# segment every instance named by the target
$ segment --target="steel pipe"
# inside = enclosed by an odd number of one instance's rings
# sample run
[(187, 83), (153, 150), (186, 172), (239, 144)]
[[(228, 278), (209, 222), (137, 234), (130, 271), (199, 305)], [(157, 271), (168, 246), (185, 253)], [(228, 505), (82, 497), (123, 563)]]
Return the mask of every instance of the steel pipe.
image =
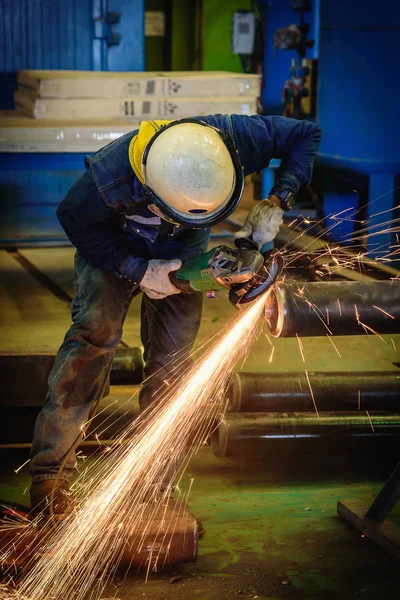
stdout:
[(295, 442), (297, 451), (317, 453), (349, 450), (349, 442), (353, 445), (357, 441), (357, 448), (366, 450), (374, 442), (391, 442), (398, 446), (400, 431), (400, 414), (390, 415), (385, 414), (347, 413), (325, 413), (318, 416), (314, 413), (262, 413), (229, 414), (214, 430), (211, 439), (211, 445), (215, 455), (219, 457), (251, 455), (264, 452), (287, 451)]
[(300, 283), (278, 286), (271, 292), (266, 301), (265, 316), (272, 336), (279, 337), (336, 335), (356, 335), (375, 332), (380, 333), (400, 333), (400, 281), (349, 282), (342, 281), (338, 282), (324, 282)]
[[(355, 373), (351, 372), (309, 372), (309, 380), (317, 407), (318, 411), (355, 411), (359, 410), (400, 412), (400, 370), (396, 371)], [(234, 374), (228, 392), (228, 412), (290, 412), (315, 411), (308, 381), (304, 372), (284, 373), (250, 373), (243, 372)]]

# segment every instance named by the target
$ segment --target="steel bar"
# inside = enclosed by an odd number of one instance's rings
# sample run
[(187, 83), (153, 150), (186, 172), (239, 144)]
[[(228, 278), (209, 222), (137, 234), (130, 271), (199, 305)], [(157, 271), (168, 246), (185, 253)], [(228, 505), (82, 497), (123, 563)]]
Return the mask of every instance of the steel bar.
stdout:
[(382, 523), (388, 516), (392, 509), (397, 503), (400, 497), (400, 461), (397, 466), (379, 493), (364, 516), (369, 519), (374, 519)]
[[(318, 411), (355, 411), (359, 410), (400, 412), (400, 370), (384, 372), (308, 372), (309, 380)], [(228, 391), (228, 412), (289, 412), (314, 411), (314, 404), (306, 376), (304, 372), (288, 373), (249, 373), (245, 372), (235, 373)]]
[(337, 508), (338, 515), (362, 533), (362, 537), (368, 538), (380, 546), (387, 552), (400, 560), (400, 528), (394, 523), (389, 520), (381, 522), (372, 519), (366, 518), (365, 514), (368, 512), (368, 505), (362, 501), (355, 499), (347, 499), (344, 501), (338, 501)]
[(214, 430), (211, 440), (211, 444), (215, 455), (220, 457), (248, 455), (267, 450), (276, 451), (285, 450), (294, 441), (302, 451), (333, 453), (335, 444), (339, 445), (340, 450), (348, 449), (348, 442), (357, 442), (357, 446), (365, 448), (371, 443), (378, 441), (393, 441), (397, 446), (400, 434), (400, 414), (392, 415), (383, 414), (349, 413), (324, 413), (319, 416), (315, 413), (254, 413), (236, 414), (228, 414), (227, 420), (222, 420)]
[(265, 316), (271, 333), (275, 338), (282, 337), (336, 335), (348, 335), (371, 334), (400, 333), (400, 281), (352, 282), (325, 282), (299, 283), (277, 286), (267, 298)]

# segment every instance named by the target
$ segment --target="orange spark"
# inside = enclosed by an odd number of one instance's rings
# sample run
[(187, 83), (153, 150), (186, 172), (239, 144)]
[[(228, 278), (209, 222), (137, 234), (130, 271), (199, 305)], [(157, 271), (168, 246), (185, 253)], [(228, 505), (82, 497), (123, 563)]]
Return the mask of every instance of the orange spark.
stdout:
[(395, 317), (386, 311), (379, 307), (375, 305), (373, 305), (373, 309), (374, 308), (380, 311), (384, 314), (393, 319), (395, 319)]
[(269, 363), (272, 363), (272, 359), (274, 354), (275, 347), (273, 345), (269, 359)]
[(326, 334), (326, 335), (328, 339), (331, 343), (337, 353), (340, 358), (342, 358), (342, 357), (338, 349), (334, 343), (331, 336), (328, 334)]
[(366, 330), (372, 331), (370, 332), (377, 336), (380, 340), (386, 344), (386, 342), (379, 333), (369, 326), (365, 324), (360, 321), (357, 322), (364, 328), (364, 332)]
[(354, 304), (355, 313), (356, 317), (357, 323), (360, 323), (360, 320), (358, 310), (356, 304)]
[(266, 334), (264, 334), (268, 341), (271, 346), (273, 346), (273, 344), (269, 336), (267, 335), (269, 334), (264, 333)]
[(317, 417), (319, 420), (319, 414), (315, 400), (309, 377), (307, 370), (305, 370), (305, 372), (309, 388), (312, 399)]
[(300, 352), (302, 359), (303, 362), (305, 362), (305, 359), (303, 350), (303, 346), (302, 342), (297, 333), (296, 332), (296, 336), (298, 343)]
[[(86, 470), (76, 481), (82, 483), (83, 500), (78, 500), (76, 509), (63, 521), (41, 538), (41, 553), (24, 571), (18, 586), (18, 597), (31, 600), (52, 600), (56, 598), (99, 598), (106, 583), (112, 578), (119, 563), (126, 541), (126, 531), (141, 531), (141, 539), (145, 540), (146, 532), (152, 521), (151, 516), (162, 510), (180, 469), (186, 466), (190, 458), (208, 437), (221, 412), (221, 404), (211, 399), (222, 397), (228, 380), (239, 360), (248, 350), (257, 333), (257, 325), (263, 313), (265, 294), (242, 312), (239, 317), (222, 332), (193, 368), (185, 368), (175, 386), (163, 387), (157, 402), (152, 408), (142, 413), (121, 433), (108, 453), (108, 461), (103, 457), (97, 459), (87, 475)], [(150, 568), (157, 568), (158, 556), (149, 556)], [(145, 507), (150, 512), (143, 531), (143, 511)], [(1, 553), (4, 558), (11, 549), (2, 548)], [(167, 486), (164, 492), (159, 486), (163, 480)], [(168, 538), (163, 545), (168, 549)], [(120, 518), (116, 524), (115, 515)]]
[(30, 459), (26, 460), (21, 466), (14, 470), (14, 472), (18, 474), (20, 470), (30, 462)]
[(374, 432), (375, 431), (373, 426), (371, 418), (369, 413), (367, 409), (366, 412), (366, 413), (368, 417), (372, 431)]

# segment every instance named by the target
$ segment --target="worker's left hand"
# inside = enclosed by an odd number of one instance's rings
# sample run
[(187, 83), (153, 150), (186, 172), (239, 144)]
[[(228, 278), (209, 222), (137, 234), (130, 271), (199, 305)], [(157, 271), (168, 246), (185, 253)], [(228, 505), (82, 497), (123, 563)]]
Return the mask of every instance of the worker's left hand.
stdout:
[(246, 238), (250, 239), (261, 249), (263, 245), (274, 240), (283, 221), (283, 217), (284, 211), (274, 203), (268, 200), (264, 200), (259, 202), (251, 209), (246, 218), (244, 225), (241, 230), (234, 234), (234, 238)]
[(162, 299), (172, 295), (182, 293), (179, 289), (174, 286), (169, 277), (170, 272), (178, 270), (182, 265), (182, 261), (178, 259), (169, 260), (161, 259), (148, 260), (148, 266), (144, 275), (140, 283), (141, 290), (151, 299)]

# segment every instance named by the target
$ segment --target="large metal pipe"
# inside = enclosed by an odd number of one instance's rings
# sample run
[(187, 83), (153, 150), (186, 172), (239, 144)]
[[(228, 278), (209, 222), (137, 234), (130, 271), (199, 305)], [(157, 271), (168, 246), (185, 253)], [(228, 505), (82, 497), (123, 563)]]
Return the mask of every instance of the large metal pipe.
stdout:
[(310, 390), (310, 385), (318, 411), (355, 411), (359, 410), (400, 412), (400, 370), (385, 372), (308, 372), (308, 379), (304, 372), (282, 373), (235, 373), (228, 391), (228, 411), (235, 412), (305, 412), (314, 410), (314, 405)]
[(400, 333), (400, 281), (356, 282), (351, 281), (299, 283), (277, 286), (269, 295), (266, 304), (266, 318), (271, 334), (275, 337), (311, 336), (332, 335), (355, 335), (375, 332), (382, 333)]
[(325, 413), (318, 416), (314, 413), (262, 413), (228, 414), (213, 431), (211, 445), (216, 456), (220, 457), (249, 455), (266, 452), (287, 451), (295, 444), (297, 451), (315, 453), (348, 451), (355, 441), (359, 450), (366, 450), (376, 442), (392, 442), (398, 447), (400, 432), (400, 414), (395, 415), (358, 413)]

